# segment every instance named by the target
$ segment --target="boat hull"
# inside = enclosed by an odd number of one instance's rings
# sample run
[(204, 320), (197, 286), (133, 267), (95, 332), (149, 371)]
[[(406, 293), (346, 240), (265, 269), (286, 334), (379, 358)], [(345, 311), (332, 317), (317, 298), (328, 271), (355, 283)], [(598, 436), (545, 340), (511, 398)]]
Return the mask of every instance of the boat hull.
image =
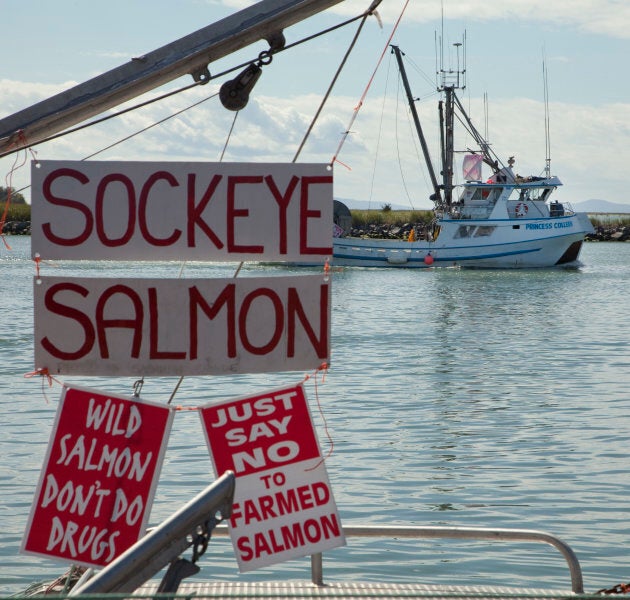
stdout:
[[(580, 250), (586, 234), (594, 231), (586, 215), (575, 214), (564, 218), (520, 220), (445, 220), (440, 223), (441, 231), (435, 242), (424, 241), (408, 242), (401, 240), (337, 238), (333, 242), (333, 265), (340, 266), (418, 268), (442, 267), (483, 268), (543, 268), (578, 265)], [(477, 225), (492, 229), (491, 235), (482, 237), (456, 237), (462, 226), (473, 227)]]

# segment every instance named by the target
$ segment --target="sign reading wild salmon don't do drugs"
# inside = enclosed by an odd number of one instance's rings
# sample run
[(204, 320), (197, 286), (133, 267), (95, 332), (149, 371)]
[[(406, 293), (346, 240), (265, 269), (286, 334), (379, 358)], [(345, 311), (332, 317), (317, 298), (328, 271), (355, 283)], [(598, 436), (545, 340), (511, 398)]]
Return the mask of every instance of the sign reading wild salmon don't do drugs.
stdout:
[(66, 560), (75, 564), (96, 567), (105, 566), (144, 535), (173, 417), (173, 411), (167, 406), (84, 388), (65, 387), (63, 391), (22, 546), (22, 552)]
[(231, 537), (240, 571), (244, 572), (293, 558), (324, 551), (345, 544), (345, 539), (302, 384), (247, 397), (204, 406), (200, 413), (216, 472), (221, 473), (229, 469), (237, 476), (232, 516), (229, 522)]

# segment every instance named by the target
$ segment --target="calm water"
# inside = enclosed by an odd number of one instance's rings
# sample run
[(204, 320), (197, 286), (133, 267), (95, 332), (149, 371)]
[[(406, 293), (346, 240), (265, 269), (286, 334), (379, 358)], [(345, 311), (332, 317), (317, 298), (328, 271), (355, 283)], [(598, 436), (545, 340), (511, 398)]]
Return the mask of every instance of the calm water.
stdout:
[[(346, 270), (334, 274), (333, 363), (318, 396), (335, 446), (326, 463), (343, 522), (347, 524), (405, 524), (529, 528), (548, 531), (565, 540), (579, 555), (587, 592), (630, 580), (630, 480), (628, 476), (630, 427), (630, 355), (627, 314), (630, 309), (630, 244), (586, 244), (580, 270), (504, 272), (361, 270)], [(33, 581), (53, 578), (65, 571), (66, 565), (18, 554), (61, 388), (43, 388), (40, 380), (23, 378), (32, 368), (32, 266), (28, 238), (12, 239), (13, 252), (0, 249), (0, 428), (0, 526), (0, 595), (20, 591)], [(351, 550), (337, 549), (325, 557), (325, 578), (518, 585), (568, 589), (570, 581), (564, 561), (550, 546), (440, 541), (360, 543), (350, 539)], [(212, 470), (196, 412), (177, 413), (150, 521), (160, 521), (208, 484)], [(300, 381), (302, 373), (185, 379), (174, 402), (189, 406)], [(201, 561), (203, 578), (308, 578), (308, 561), (301, 560), (240, 577), (226, 540), (213, 540)], [(62, 269), (66, 272), (115, 276), (179, 276), (180, 265), (112, 265), (105, 269), (92, 263)], [(130, 395), (133, 379), (67, 378), (71, 381)], [(145, 382), (144, 397), (166, 402), (176, 382), (172, 377)], [(186, 265), (185, 275), (231, 276), (232, 266)], [(306, 385), (324, 453), (329, 447), (311, 380)], [(272, 268), (251, 266), (242, 275), (262, 275)], [(62, 270), (46, 266), (46, 275)]]

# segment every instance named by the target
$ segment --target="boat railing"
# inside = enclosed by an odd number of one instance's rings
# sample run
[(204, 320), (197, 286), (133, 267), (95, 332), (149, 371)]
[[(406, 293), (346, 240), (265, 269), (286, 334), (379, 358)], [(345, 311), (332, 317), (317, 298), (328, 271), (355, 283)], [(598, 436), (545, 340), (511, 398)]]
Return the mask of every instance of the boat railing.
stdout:
[[(211, 535), (230, 535), (227, 526), (217, 524), (231, 515), (235, 482), (234, 474), (228, 471), (194, 498), (146, 535), (98, 573), (85, 581), (80, 580), (70, 592), (69, 596), (82, 596), (132, 592), (170, 563), (169, 568), (160, 585), (158, 592), (175, 593), (182, 579), (198, 572), (199, 568), (195, 563), (206, 547)], [(565, 542), (546, 532), (524, 529), (484, 528), (429, 526), (350, 525), (342, 527), (346, 537), (393, 539), (405, 538), (420, 539), (450, 538), (460, 540), (481, 540), (543, 543), (553, 546), (562, 554), (569, 568), (572, 591), (577, 594), (583, 594), (583, 579), (580, 564), (574, 552)], [(322, 552), (310, 556), (312, 584), (324, 586), (324, 569)], [(193, 562), (181, 558), (181, 554), (193, 545)], [(200, 536), (204, 537), (200, 542), (195, 540)]]
[[(343, 526), (345, 537), (396, 539), (400, 538), (431, 539), (488, 540), (502, 542), (528, 542), (548, 544), (556, 548), (563, 556), (568, 566), (571, 582), (571, 588), (574, 594), (584, 594), (582, 570), (576, 554), (565, 542), (553, 535), (542, 531), (525, 529), (456, 527), (440, 526), (383, 526), (379, 525), (359, 526)], [(311, 580), (313, 584), (320, 586), (324, 585), (324, 576), (323, 557), (322, 553), (311, 554)], [(219, 526), (214, 530), (214, 535), (227, 535), (227, 527)]]
[(549, 203), (549, 209), (551, 217), (556, 217), (571, 216), (576, 214), (570, 202), (564, 202), (554, 201)]

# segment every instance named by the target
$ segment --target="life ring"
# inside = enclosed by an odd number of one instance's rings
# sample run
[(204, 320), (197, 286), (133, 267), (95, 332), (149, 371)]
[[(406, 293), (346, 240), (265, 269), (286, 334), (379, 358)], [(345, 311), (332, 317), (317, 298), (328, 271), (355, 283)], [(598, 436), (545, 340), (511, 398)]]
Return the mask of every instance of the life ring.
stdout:
[(515, 213), (516, 217), (525, 217), (528, 211), (528, 207), (527, 204), (520, 202), (516, 205), (515, 209)]

